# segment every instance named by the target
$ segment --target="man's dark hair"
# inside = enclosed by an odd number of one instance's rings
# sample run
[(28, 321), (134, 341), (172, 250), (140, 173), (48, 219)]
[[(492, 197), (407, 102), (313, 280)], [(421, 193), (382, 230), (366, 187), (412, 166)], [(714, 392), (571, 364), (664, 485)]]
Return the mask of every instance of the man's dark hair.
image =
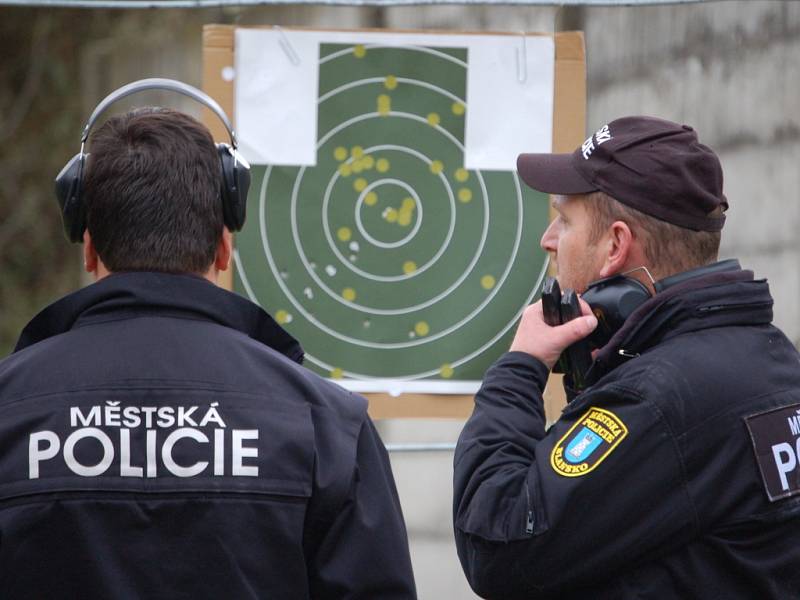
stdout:
[(142, 271), (205, 273), (212, 264), (223, 227), (223, 214), (220, 196), (221, 182), (221, 166), (215, 145), (207, 128), (188, 115), (169, 109), (147, 108), (112, 117), (96, 130), (91, 139), (84, 192), (87, 211), (87, 227), (98, 255), (109, 271)]

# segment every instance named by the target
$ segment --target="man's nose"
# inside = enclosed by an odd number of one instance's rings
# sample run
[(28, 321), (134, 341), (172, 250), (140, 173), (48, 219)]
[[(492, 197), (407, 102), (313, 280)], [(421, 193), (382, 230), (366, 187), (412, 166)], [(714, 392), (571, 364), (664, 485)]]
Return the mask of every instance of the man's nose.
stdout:
[(548, 252), (555, 252), (557, 249), (557, 243), (558, 235), (556, 230), (557, 228), (555, 221), (552, 221), (544, 233), (540, 241), (540, 245), (542, 249)]

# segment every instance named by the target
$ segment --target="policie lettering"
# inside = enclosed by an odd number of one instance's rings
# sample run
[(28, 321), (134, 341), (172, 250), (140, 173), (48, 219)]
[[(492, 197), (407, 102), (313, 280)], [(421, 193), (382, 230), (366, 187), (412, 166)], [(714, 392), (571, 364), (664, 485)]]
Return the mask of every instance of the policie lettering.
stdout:
[(797, 467), (800, 462), (800, 403), (789, 406), (774, 409), (746, 417), (745, 422), (749, 431), (757, 463), (760, 470), (765, 491), (771, 502), (800, 493), (800, 471)]
[[(245, 464), (245, 459), (258, 459), (258, 446), (245, 442), (259, 440), (259, 429), (228, 429), (214, 402), (203, 412), (200, 406), (141, 406), (120, 406), (119, 402), (108, 401), (102, 406), (93, 406), (87, 410), (76, 406), (70, 407), (70, 426), (74, 429), (62, 443), (57, 432), (46, 430), (31, 433), (29, 437), (29, 479), (39, 479), (42, 463), (55, 459), (60, 454), (64, 464), (73, 474), (84, 477), (95, 477), (107, 474), (113, 465), (118, 465), (118, 475), (122, 477), (153, 478), (159, 476), (159, 462), (168, 473), (177, 477), (195, 477), (205, 472), (211, 463), (213, 476), (235, 476), (258, 477), (259, 467)], [(183, 452), (181, 456), (194, 455), (199, 451), (201, 457), (210, 460), (198, 460), (190, 464), (179, 464), (175, 456), (177, 443), (190, 439), (194, 445), (193, 453)], [(132, 447), (143, 460), (142, 464), (134, 464)], [(118, 428), (117, 435), (111, 435), (99, 427)], [(131, 433), (145, 449), (134, 447)], [(230, 461), (226, 464), (226, 447), (230, 447)], [(214, 429), (201, 431), (213, 424)], [(169, 433), (160, 430), (174, 428)]]

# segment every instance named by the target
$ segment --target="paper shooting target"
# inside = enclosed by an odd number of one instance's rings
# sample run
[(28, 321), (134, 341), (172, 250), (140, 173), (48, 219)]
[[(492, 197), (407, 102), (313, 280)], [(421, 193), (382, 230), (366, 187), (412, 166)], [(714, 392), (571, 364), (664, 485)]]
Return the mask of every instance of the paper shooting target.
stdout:
[(480, 380), (488, 365), (507, 348), (521, 310), (538, 293), (547, 260), (538, 243), (548, 219), (547, 198), (526, 188), (513, 172), (469, 170), (464, 167), (465, 128), (468, 57), (467, 48), (395, 47), (365, 44), (319, 44), (316, 166), (254, 166), (246, 229), (237, 237), (236, 289), (257, 302), (300, 341), (306, 351), (306, 365), (327, 377), (366, 379), (378, 378), (460, 380)]

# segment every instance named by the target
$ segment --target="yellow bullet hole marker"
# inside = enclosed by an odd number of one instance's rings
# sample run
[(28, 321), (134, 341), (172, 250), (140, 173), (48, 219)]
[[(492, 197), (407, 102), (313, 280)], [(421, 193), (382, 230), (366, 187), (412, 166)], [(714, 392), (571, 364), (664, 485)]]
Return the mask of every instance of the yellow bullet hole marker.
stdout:
[(410, 225), (416, 206), (414, 199), (410, 197), (407, 197), (403, 199), (398, 215), (398, 224), (405, 227)]
[(363, 168), (363, 162), (360, 160), (354, 160), (352, 164), (352, 172), (354, 173), (358, 173), (362, 172)]
[(451, 109), (454, 115), (460, 116), (464, 115), (465, 111), (465, 107), (462, 103), (458, 102), (456, 102), (452, 104)]
[(444, 166), (442, 162), (438, 160), (434, 160), (430, 165), (430, 172), (436, 175), (440, 174), (444, 170)]
[(468, 171), (464, 168), (460, 168), (455, 171), (455, 178), (458, 182), (462, 182), (462, 183), (467, 181), (469, 177)]
[(345, 242), (349, 241), (351, 239), (352, 235), (350, 228), (346, 227), (340, 227), (337, 231), (337, 236), (340, 241)]
[(366, 52), (364, 45), (360, 44), (359, 44), (354, 47), (353, 52), (354, 56), (357, 58), (362, 58), (365, 56)]
[(286, 324), (289, 320), (289, 313), (285, 310), (278, 310), (275, 314), (275, 318), (276, 322), (280, 324)]
[(356, 291), (352, 288), (345, 288), (342, 292), (342, 296), (345, 300), (350, 301), (354, 301), (356, 298)]
[(387, 95), (383, 94), (378, 96), (377, 101), (377, 112), (382, 116), (387, 116), (391, 111), (391, 98)]
[(376, 167), (377, 171), (381, 173), (385, 173), (389, 171), (390, 165), (389, 161), (384, 158), (379, 158), (376, 163)]
[(363, 148), (360, 146), (354, 146), (351, 150), (351, 156), (354, 158), (359, 159), (363, 157)]
[(409, 274), (414, 273), (417, 269), (417, 264), (413, 261), (407, 261), (403, 263), (403, 271), (405, 274)]
[(363, 157), (362, 162), (364, 166), (364, 168), (368, 170), (373, 168), (375, 164), (375, 159), (371, 155), (367, 155)]
[(484, 275), (480, 281), (483, 288), (487, 290), (491, 289), (495, 286), (496, 282), (495, 278), (490, 275)]
[(441, 377), (447, 379), (452, 378), (454, 371), (453, 367), (450, 364), (446, 363), (440, 367), (440, 373)]
[(353, 186), (356, 191), (359, 192), (363, 191), (367, 186), (367, 182), (366, 179), (359, 177), (354, 182)]
[(346, 163), (343, 163), (339, 165), (338, 170), (340, 174), (344, 177), (346, 177), (350, 176), (352, 172), (352, 168), (350, 164)]
[(467, 203), (471, 201), (472, 197), (472, 193), (470, 189), (466, 188), (461, 188), (458, 192), (458, 196), (459, 200), (463, 203)]
[(389, 208), (384, 212), (384, 217), (387, 222), (392, 223), (396, 222), (398, 218), (398, 214), (397, 210), (393, 208)]
[(427, 120), (430, 125), (432, 126), (436, 126), (440, 124), (440, 116), (436, 113), (429, 113), (427, 116)]
[(385, 78), (384, 85), (387, 89), (392, 90), (396, 89), (398, 82), (397, 83), (397, 79), (394, 75), (390, 75)]
[(415, 333), (420, 336), (424, 336), (428, 334), (430, 330), (428, 323), (424, 321), (421, 321), (415, 324), (414, 329)]
[(377, 194), (374, 192), (369, 192), (365, 195), (364, 199), (364, 203), (368, 205), (369, 206), (373, 206), (377, 203), (378, 197), (377, 199)]
[(343, 147), (337, 147), (334, 151), (334, 158), (338, 161), (342, 161), (346, 159), (347, 157), (347, 150)]
[(330, 377), (334, 379), (342, 379), (343, 377), (343, 371), (342, 369), (337, 367), (330, 371)]

